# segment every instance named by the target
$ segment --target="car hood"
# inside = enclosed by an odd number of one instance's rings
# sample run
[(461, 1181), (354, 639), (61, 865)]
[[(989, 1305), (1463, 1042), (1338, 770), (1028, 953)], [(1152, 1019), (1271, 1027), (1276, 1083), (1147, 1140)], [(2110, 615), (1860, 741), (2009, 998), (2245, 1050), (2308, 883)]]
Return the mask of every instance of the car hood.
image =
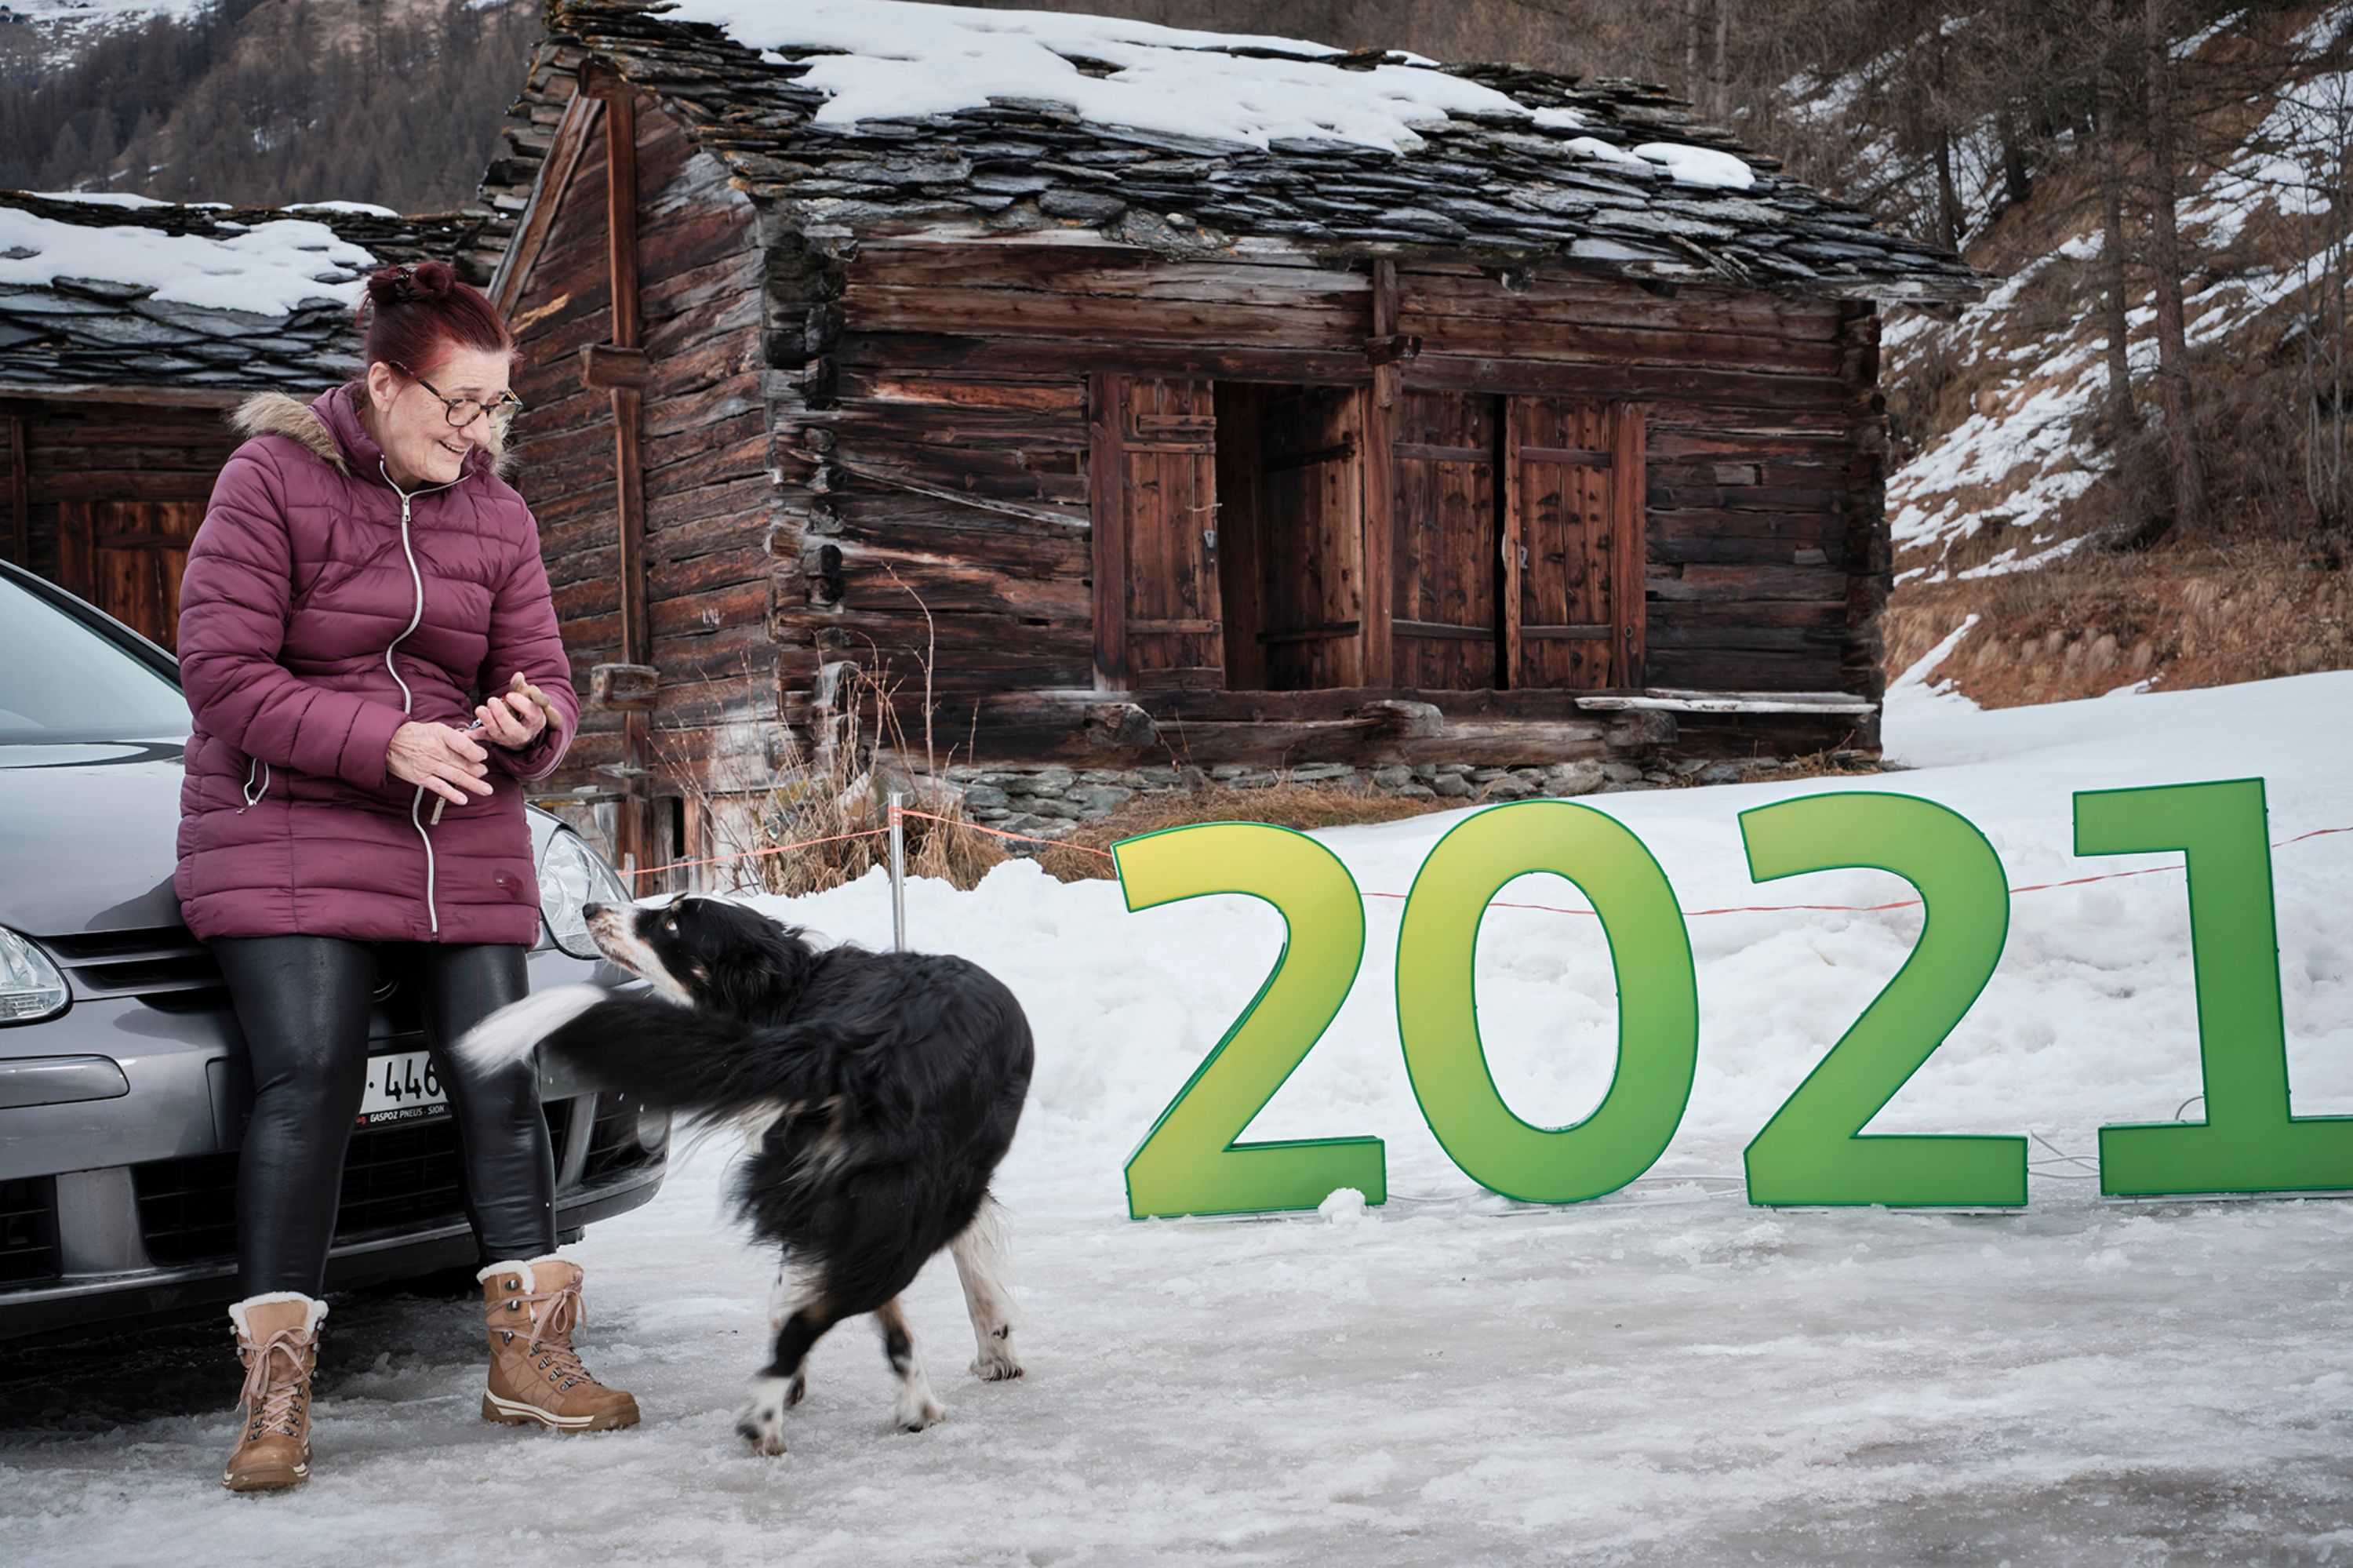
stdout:
[(38, 937), (177, 926), (182, 916), (173, 885), (185, 739), (0, 745), (0, 924)]

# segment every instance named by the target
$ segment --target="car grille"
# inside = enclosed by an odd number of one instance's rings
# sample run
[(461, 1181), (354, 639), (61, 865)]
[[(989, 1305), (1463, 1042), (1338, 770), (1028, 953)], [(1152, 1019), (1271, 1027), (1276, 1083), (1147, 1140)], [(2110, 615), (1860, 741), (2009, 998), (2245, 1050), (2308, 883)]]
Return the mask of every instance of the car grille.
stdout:
[(187, 1003), (216, 1000), (196, 993), (225, 992), (225, 980), (209, 950), (182, 926), (45, 938), (41, 942), (66, 974), (78, 999), (125, 996), (175, 998)]
[[(454, 1118), (353, 1134), (346, 1158), (335, 1229), (337, 1243), (385, 1230), (426, 1230), (463, 1218), (465, 1192)], [(149, 1255), (158, 1266), (192, 1263), (232, 1255), (237, 1245), (236, 1192), (238, 1157), (234, 1151), (152, 1162), (132, 1168), (142, 1225)], [(571, 1125), (574, 1102), (565, 1100), (543, 1104), (552, 1143), (560, 1150)]]
[(18, 1285), (57, 1277), (61, 1273), (56, 1221), (54, 1177), (0, 1180), (0, 1285)]
[(585, 1185), (594, 1186), (617, 1174), (646, 1164), (656, 1157), (638, 1143), (638, 1128), (643, 1104), (634, 1097), (609, 1093), (598, 1096), (582, 1180)]

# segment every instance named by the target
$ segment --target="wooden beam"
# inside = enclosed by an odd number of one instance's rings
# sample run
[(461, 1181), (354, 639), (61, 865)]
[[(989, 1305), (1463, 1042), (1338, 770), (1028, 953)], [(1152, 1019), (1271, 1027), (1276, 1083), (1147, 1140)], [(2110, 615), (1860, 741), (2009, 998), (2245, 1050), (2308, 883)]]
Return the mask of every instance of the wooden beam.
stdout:
[(1124, 394), (1124, 378), (1102, 372), (1089, 376), (1089, 502), (1093, 559), (1094, 683), (1097, 691), (1120, 691), (1127, 688), (1125, 602), (1126, 567), (1125, 480), (1119, 405)]
[(1616, 409), (1612, 430), (1610, 510), (1614, 619), (1617, 636), (1609, 662), (1611, 685), (1639, 688), (1645, 679), (1647, 647), (1647, 479), (1645, 451), (1646, 411), (1640, 404), (1624, 404)]
[(607, 390), (624, 387), (641, 389), (652, 379), (650, 363), (641, 349), (622, 347), (609, 344), (584, 344), (579, 353), (583, 378), (589, 387)]
[[(1363, 599), (1365, 680), (1372, 685), (1386, 685), (1394, 679), (1393, 616), (1396, 598), (1397, 519), (1395, 515), (1395, 404), (1402, 389), (1401, 371), (1396, 359), (1376, 361), (1372, 383), (1362, 394), (1360, 422), (1365, 434), (1361, 470), (1363, 528)], [(1372, 267), (1369, 342), (1395, 336), (1399, 311), (1395, 261), (1377, 259)]]
[(119, 404), (145, 408), (232, 408), (259, 393), (274, 388), (258, 381), (251, 385), (228, 388), (203, 387), (195, 388), (79, 383), (0, 383), (0, 393), (12, 393), (30, 403)]
[(22, 568), (31, 569), (31, 498), (27, 449), (29, 420), (25, 404), (10, 401), (5, 405), (9, 438), (10, 457), (8, 491), (12, 544), (12, 560)]
[(1498, 650), (1496, 682), (1501, 688), (1515, 688), (1522, 683), (1522, 559), (1524, 552), (1524, 509), (1526, 503), (1521, 471), (1520, 447), (1523, 408), (1519, 399), (1506, 397), (1500, 405), (1501, 482), (1497, 487), (1500, 506), (1497, 532), (1500, 575), (1502, 645)]
[[(647, 599), (641, 386), (617, 384), (609, 387), (614, 429), (617, 548), (617, 570), (620, 644), (618, 663), (643, 666), (654, 665)], [(634, 98), (624, 92), (604, 96), (611, 347), (622, 356), (639, 354), (640, 320), (636, 117)], [(649, 715), (643, 708), (630, 707), (623, 713), (624, 766), (629, 796), (617, 810), (617, 857), (639, 868), (655, 863), (649, 780), (651, 757)], [(582, 92), (600, 93), (606, 83), (584, 79)], [(658, 891), (638, 884), (639, 893)]]
[(551, 231), (557, 208), (576, 171), (600, 109), (599, 101), (587, 91), (575, 89), (535, 180), (514, 234), (496, 270), (488, 292), (503, 317), (512, 315), (533, 267)]

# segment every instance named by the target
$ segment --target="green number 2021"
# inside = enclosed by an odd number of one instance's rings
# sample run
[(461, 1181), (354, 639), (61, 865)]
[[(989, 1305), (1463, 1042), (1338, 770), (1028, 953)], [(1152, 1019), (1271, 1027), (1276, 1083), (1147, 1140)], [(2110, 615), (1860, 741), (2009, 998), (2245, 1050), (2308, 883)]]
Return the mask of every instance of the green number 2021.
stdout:
[[(1485, 1187), (1524, 1200), (1568, 1203), (1614, 1192), (1650, 1169), (1680, 1125), (1695, 1072), (1699, 1007), (1688, 935), (1670, 882), (1640, 841), (1611, 816), (1568, 801), (1527, 801), (1474, 813), (1443, 836), (1416, 876), (1400, 926), (1396, 976), (1398, 1029), (1409, 1075), (1425, 1118), (1452, 1160)], [(1791, 799), (1741, 814), (1752, 877), (1758, 882), (1845, 867), (1894, 871), (1918, 892), (1926, 917), (1911, 956), (1747, 1148), (1750, 1201), (1762, 1204), (2021, 1205), (2027, 1200), (2022, 1138), (1865, 1134), (1862, 1130), (1957, 1025), (1991, 978), (2006, 939), (2010, 898), (2000, 857), (1976, 827), (1947, 807), (1904, 794), (1857, 791)], [(1382, 1146), (1369, 1138), (1241, 1145), (1239, 1136), (1313, 1047), (1353, 986), (1365, 942), (1362, 906), (1354, 881), (1329, 850), (1299, 833), (1251, 822), (1172, 829), (1113, 846), (1130, 909), (1217, 894), (1249, 894), (1275, 906), (1290, 936), (1266, 983), (1155, 1125), (1127, 1166), (1131, 1211), (1136, 1217), (1313, 1207), (1336, 1187), (1356, 1187), (1377, 1203), (1386, 1192)], [(2084, 793), (2076, 798), (2078, 853), (2180, 849), (2188, 859), (2200, 1034), (2210, 1114), (2207, 1123), (2102, 1130), (2103, 1187), (2112, 1194), (2353, 1188), (2353, 1119), (2289, 1116), (2265, 821), (2260, 780)], [(1505, 884), (1532, 872), (1564, 877), (1590, 900), (1610, 954), (1620, 1009), (1615, 1073), (1595, 1112), (1570, 1128), (1537, 1128), (1512, 1112), (1493, 1083), (1477, 1026), (1472, 960), (1485, 909)]]

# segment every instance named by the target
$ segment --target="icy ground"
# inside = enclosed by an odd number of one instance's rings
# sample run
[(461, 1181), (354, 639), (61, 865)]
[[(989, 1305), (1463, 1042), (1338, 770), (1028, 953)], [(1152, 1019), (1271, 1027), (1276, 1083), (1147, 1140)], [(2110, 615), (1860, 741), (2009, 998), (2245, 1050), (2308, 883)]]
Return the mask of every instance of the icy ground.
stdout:
[[(0, 1538), (11, 1563), (1375, 1563), (2325, 1561), (2353, 1558), (2353, 1202), (2105, 1202), (2081, 1165), (2102, 1122), (2169, 1118), (2198, 1088), (2182, 880), (2176, 872), (2016, 896), (2004, 961), (1980, 1002), (1873, 1128), (2042, 1135), (2029, 1209), (2005, 1215), (1752, 1210), (1736, 1182), (1742, 1148), (1902, 959), (1917, 913), (1723, 915), (1692, 919), (1703, 1015), (1699, 1079), (1683, 1130), (1651, 1175), (1613, 1198), (1563, 1210), (1507, 1205), (1453, 1171), (1419, 1119), (1396, 1045), (1388, 987), (1398, 903), (1378, 898), (1354, 999), (1251, 1135), (1384, 1137), (1393, 1199), (1355, 1219), (1132, 1224), (1120, 1181), (1124, 1159), (1272, 962), (1276, 918), (1251, 900), (1206, 900), (1129, 916), (1110, 883), (1061, 886), (1013, 864), (968, 895), (919, 884), (908, 900), (914, 937), (997, 968), (1024, 998), (1040, 1043), (1034, 1097), (1001, 1181), (1025, 1291), (1027, 1382), (977, 1385), (952, 1269), (937, 1264), (912, 1291), (911, 1312), (949, 1421), (916, 1436), (889, 1430), (889, 1377), (869, 1329), (849, 1323), (818, 1347), (785, 1458), (753, 1459), (731, 1434), (744, 1376), (760, 1361), (768, 1269), (721, 1220), (722, 1147), (688, 1158), (655, 1203), (590, 1233), (590, 1361), (649, 1411), (640, 1429), (579, 1439), (512, 1434), (476, 1418), (479, 1349), (466, 1304), (384, 1294), (340, 1300), (328, 1325), (316, 1480), (297, 1496), (236, 1499), (215, 1485), (235, 1383), (224, 1327), (0, 1358)], [(2070, 854), (2072, 789), (2263, 775), (2274, 839), (2353, 823), (2353, 673), (1994, 713), (1907, 684), (1890, 706), (1890, 749), (1917, 770), (1836, 787), (1894, 788), (1951, 803), (1988, 831), (2015, 886), (2155, 863)], [(1613, 1041), (1607, 969), (1592, 923), (1571, 915), (1496, 910), (1481, 943), (1482, 1019), (1499, 1086), (1525, 1118), (1559, 1125), (1599, 1097)], [(2310, 839), (2275, 853), (2281, 963), (2298, 1113), (2353, 1113), (2353, 834)], [(1740, 808), (1825, 786), (1799, 782), (1599, 797), (1653, 847), (1685, 905), (1879, 902), (1904, 890), (1878, 873), (1749, 884), (1734, 821)], [(1326, 834), (1368, 892), (1399, 892), (1451, 816)], [(887, 897), (874, 881), (797, 903), (791, 915), (839, 938), (887, 938)], [(1573, 888), (1532, 877), (1504, 898), (1575, 906)]]

